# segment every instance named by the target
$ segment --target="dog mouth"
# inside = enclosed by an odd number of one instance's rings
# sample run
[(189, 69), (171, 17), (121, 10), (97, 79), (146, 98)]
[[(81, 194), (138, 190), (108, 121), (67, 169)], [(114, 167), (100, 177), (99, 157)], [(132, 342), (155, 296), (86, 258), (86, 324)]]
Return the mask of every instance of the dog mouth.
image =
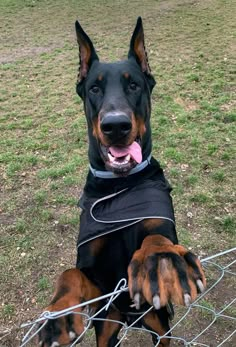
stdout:
[(127, 175), (131, 169), (135, 167), (138, 164), (142, 162), (142, 150), (140, 144), (140, 140), (136, 139), (134, 142), (127, 146), (105, 146), (101, 144), (101, 150), (103, 158), (105, 163), (106, 169), (113, 172), (118, 175)]

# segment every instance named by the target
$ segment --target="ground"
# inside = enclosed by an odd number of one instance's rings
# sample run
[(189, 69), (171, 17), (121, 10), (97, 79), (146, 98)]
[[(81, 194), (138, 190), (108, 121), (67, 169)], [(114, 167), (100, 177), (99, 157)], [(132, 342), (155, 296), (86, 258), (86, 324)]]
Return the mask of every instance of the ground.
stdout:
[[(157, 83), (153, 96), (152, 120), (153, 138), (153, 154), (161, 163), (172, 185), (178, 232), (181, 243), (203, 257), (235, 246), (234, 192), (235, 142), (235, 60), (236, 47), (234, 42), (236, 9), (234, 2), (229, 0), (146, 0), (92, 1), (72, 0), (67, 2), (62, 0), (2, 0), (0, 4), (1, 51), (0, 58), (0, 132), (0, 243), (1, 288), (0, 347), (17, 347), (23, 332), (18, 330), (21, 323), (38, 316), (49, 300), (55, 279), (61, 271), (74, 266), (76, 253), (76, 241), (78, 233), (79, 211), (76, 206), (88, 170), (86, 125), (82, 104), (75, 92), (75, 86), (78, 64), (78, 52), (74, 32), (74, 21), (78, 18), (93, 40), (102, 60), (108, 61), (126, 57), (130, 36), (139, 15), (143, 17), (149, 61)], [(222, 282), (212, 296), (207, 298), (205, 305), (213, 305), (212, 299), (225, 305), (226, 296), (232, 299), (233, 286), (230, 278)], [(216, 324), (206, 340), (213, 347), (217, 344), (223, 331), (230, 331), (229, 321)], [(199, 320), (204, 315), (196, 312), (183, 329), (188, 336)], [(130, 346), (146, 344), (146, 336), (130, 336), (124, 345)], [(223, 346), (233, 346), (232, 340)]]

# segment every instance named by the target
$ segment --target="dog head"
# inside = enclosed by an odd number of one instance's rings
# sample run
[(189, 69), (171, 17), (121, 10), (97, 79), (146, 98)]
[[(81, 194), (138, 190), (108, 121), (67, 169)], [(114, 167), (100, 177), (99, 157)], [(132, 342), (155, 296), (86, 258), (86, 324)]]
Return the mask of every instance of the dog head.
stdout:
[(132, 168), (147, 158), (151, 151), (151, 137), (150, 122), (151, 104), (150, 100), (155, 81), (151, 73), (145, 48), (143, 27), (141, 18), (139, 17), (135, 28), (131, 38), (129, 51), (127, 60), (110, 63), (101, 63), (96, 52), (92, 42), (88, 36), (84, 31), (77, 20), (75, 24), (77, 39), (79, 46), (79, 50), (80, 64), (77, 85), (77, 92), (83, 100), (88, 127), (89, 141), (89, 159), (92, 166), (98, 170), (109, 170), (120, 176), (127, 175)]

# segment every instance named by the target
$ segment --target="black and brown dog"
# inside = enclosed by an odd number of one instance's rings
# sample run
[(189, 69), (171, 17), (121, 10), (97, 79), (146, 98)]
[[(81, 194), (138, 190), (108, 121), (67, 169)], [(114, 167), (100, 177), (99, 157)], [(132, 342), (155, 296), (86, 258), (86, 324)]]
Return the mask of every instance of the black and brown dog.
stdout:
[[(205, 287), (205, 278), (198, 258), (178, 243), (175, 227), (174, 216), (169, 186), (157, 161), (151, 157), (152, 144), (150, 123), (151, 103), (150, 98), (155, 82), (150, 69), (145, 48), (142, 21), (139, 17), (132, 36), (127, 60), (111, 63), (101, 63), (91, 41), (77, 21), (76, 30), (80, 53), (80, 66), (77, 87), (77, 92), (83, 101), (88, 127), (90, 168), (80, 205), (82, 209), (76, 268), (65, 271), (59, 278), (53, 298), (46, 310), (57, 311), (97, 297), (113, 290), (121, 278), (127, 278), (129, 291), (119, 296), (109, 310), (100, 314), (101, 318), (125, 322), (129, 324), (151, 305), (153, 309), (141, 319), (140, 324), (162, 336), (169, 330), (169, 323), (171, 303), (189, 305)], [(44, 347), (51, 347), (68, 345), (84, 331), (81, 315), (72, 314), (55, 320), (50, 320), (39, 333), (39, 344)], [(122, 325), (108, 321), (94, 321), (97, 343), (97, 347), (113, 347), (119, 342), (117, 336)], [(167, 335), (161, 339), (160, 346), (169, 346), (170, 340)], [(96, 311), (104, 302), (91, 306)], [(153, 343), (157, 342), (153, 333)]]

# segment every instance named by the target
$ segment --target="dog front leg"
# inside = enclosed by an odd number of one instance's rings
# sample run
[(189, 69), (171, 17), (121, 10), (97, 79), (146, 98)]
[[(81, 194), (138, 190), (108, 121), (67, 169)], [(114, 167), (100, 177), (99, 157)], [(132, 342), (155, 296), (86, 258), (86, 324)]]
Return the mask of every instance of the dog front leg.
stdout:
[[(62, 273), (57, 282), (54, 294), (50, 304), (45, 310), (50, 312), (59, 311), (77, 305), (81, 303), (95, 298), (101, 295), (100, 290), (78, 269), (69, 269)], [(79, 313), (82, 311), (82, 308), (78, 308), (74, 310), (75, 315), (72, 313), (56, 319), (50, 319), (44, 327), (40, 331), (38, 335), (39, 341), (39, 345), (42, 347), (50, 347), (67, 345), (71, 343), (84, 332), (84, 327), (82, 317)], [(97, 304), (95, 303), (91, 305), (92, 309), (96, 310)]]
[(95, 318), (94, 323), (94, 324), (96, 335), (97, 347), (112, 347), (116, 346), (119, 340), (117, 339), (118, 334), (122, 327), (122, 323), (118, 323), (124, 321), (120, 312), (112, 307), (110, 307), (108, 311), (105, 311), (98, 317), (103, 320), (99, 320), (97, 322)]

